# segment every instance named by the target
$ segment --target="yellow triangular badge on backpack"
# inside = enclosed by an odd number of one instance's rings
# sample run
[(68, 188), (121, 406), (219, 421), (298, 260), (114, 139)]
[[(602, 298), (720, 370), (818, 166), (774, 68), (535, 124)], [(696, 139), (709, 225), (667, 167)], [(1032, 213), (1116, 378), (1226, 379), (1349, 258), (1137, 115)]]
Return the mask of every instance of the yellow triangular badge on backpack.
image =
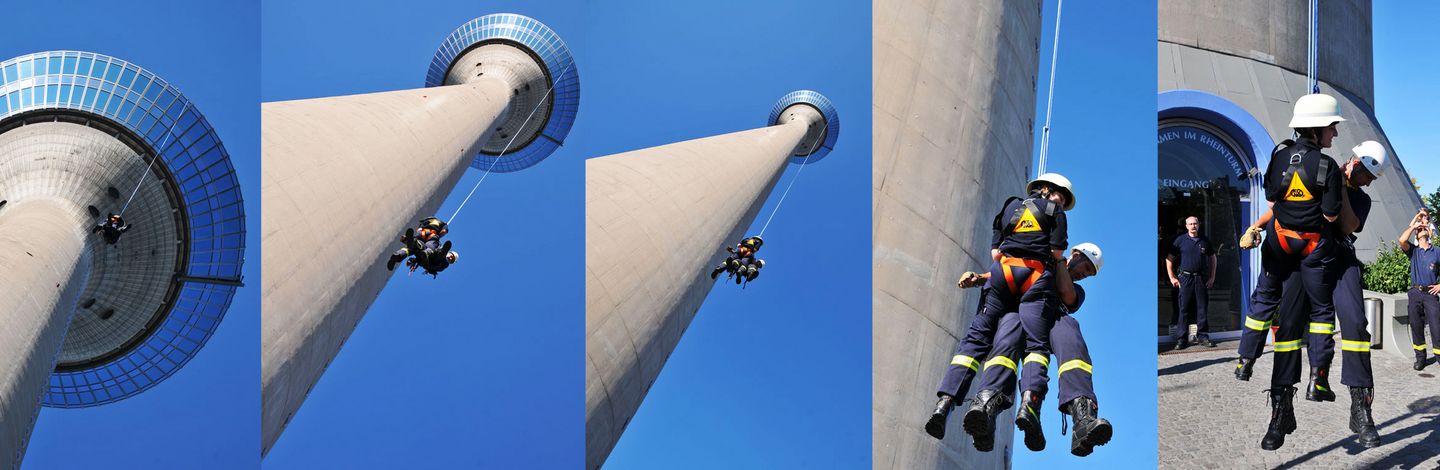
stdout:
[(1041, 231), (1040, 225), (1029, 208), (1026, 208), (1015, 228), (1014, 233), (1018, 233), (1037, 232)]
[(1298, 172), (1293, 174), (1292, 179), (1285, 195), (1284, 200), (1289, 201), (1309, 201), (1314, 198), (1300, 179)]

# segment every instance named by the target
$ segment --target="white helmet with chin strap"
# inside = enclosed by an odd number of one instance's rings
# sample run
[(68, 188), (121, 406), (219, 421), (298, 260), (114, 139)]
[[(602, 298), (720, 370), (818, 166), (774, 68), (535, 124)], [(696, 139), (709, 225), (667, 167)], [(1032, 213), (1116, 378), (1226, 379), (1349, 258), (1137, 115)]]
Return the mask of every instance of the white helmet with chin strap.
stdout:
[(1340, 115), (1338, 102), (1334, 97), (1324, 94), (1308, 94), (1298, 99), (1295, 104), (1289, 127), (1297, 129), (1304, 128), (1319, 128), (1326, 127), (1334, 123), (1346, 121)]
[(1097, 274), (1099, 273), (1103, 264), (1103, 259), (1101, 251), (1097, 245), (1088, 242), (1077, 245), (1072, 248), (1072, 252), (1079, 252), (1091, 261), (1095, 268)]
[(1383, 175), (1388, 163), (1387, 152), (1384, 146), (1378, 142), (1373, 140), (1367, 140), (1352, 148), (1354, 154), (1371, 174), (1377, 178)]
[(1057, 173), (1046, 173), (1039, 176), (1027, 184), (1026, 189), (1027, 193), (1034, 191), (1038, 183), (1047, 183), (1060, 189), (1063, 193), (1066, 199), (1066, 204), (1063, 210), (1067, 211), (1072, 209), (1076, 204), (1076, 200), (1071, 182), (1065, 177)]
[(448, 260), (451, 264), (452, 263), (458, 262), (459, 257), (460, 257), (458, 252), (452, 250), (447, 253), (447, 257), (452, 258)]

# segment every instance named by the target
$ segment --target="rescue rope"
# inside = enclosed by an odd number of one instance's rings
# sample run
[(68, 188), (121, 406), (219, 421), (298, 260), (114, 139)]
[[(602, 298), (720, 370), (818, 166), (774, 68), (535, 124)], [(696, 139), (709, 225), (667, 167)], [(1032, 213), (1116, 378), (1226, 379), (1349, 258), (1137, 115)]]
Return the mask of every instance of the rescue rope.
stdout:
[(500, 153), (495, 157), (482, 175), (449, 218), (443, 220), (448, 224), (453, 223), (456, 217), (468, 202), (480, 185), (488, 176), (496, 165), (503, 157), (520, 134), (519, 130), (523, 130), (543, 104), (553, 90), (555, 84), (559, 83), (561, 79), (573, 64), (567, 64), (565, 68), (552, 81), (551, 85), (526, 118), (525, 120), (510, 139)]
[(816, 136), (815, 141), (807, 153), (800, 167), (795, 176), (787, 186), (785, 190), (770, 214), (758, 235), (762, 237), (789, 192), (807, 165), (809, 159), (813, 154), (822, 140), (823, 134)]
[(164, 137), (160, 143), (155, 149), (155, 153), (146, 168), (144, 173), (141, 174), (134, 189), (118, 214), (123, 218), (123, 214), (130, 204), (145, 180), (156, 160), (158, 160), (167, 142), (173, 134), (174, 127), (179, 124), (180, 120), (188, 109), (191, 103), (186, 102), (176, 120), (168, 127)]
[(1054, 34), (1052, 40), (1052, 54), (1047, 98), (1045, 122), (1042, 130), (1041, 145), (1037, 175), (1044, 174), (1047, 162), (1049, 138), (1053, 101), (1056, 65), (1056, 61), (1058, 54), (1061, 13), (1063, 8), (1063, 0), (1058, 0)]
[(1307, 37), (1307, 81), (1309, 93), (1319, 93), (1318, 81), (1316, 77), (1316, 70), (1318, 66), (1318, 10), (1317, 0), (1310, 0), (1308, 3), (1308, 25), (1309, 29)]

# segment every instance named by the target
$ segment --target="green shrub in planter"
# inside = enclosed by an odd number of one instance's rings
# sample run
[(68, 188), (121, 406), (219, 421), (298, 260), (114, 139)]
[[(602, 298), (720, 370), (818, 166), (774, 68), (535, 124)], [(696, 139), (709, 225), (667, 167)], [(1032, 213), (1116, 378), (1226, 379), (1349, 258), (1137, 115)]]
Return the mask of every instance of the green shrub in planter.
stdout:
[(1365, 264), (1363, 278), (1364, 289), (1389, 294), (1396, 294), (1406, 292), (1410, 284), (1410, 265), (1409, 258), (1398, 247), (1396, 243), (1386, 243), (1381, 246), (1375, 262)]

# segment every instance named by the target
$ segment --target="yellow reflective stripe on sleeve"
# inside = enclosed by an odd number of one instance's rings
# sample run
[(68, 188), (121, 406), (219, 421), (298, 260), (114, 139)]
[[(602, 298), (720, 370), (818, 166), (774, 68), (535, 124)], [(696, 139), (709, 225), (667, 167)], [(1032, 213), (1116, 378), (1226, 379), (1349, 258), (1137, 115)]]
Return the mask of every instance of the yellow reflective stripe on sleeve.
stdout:
[(1300, 349), (1299, 340), (1290, 340), (1292, 341), (1274, 342), (1274, 351), (1279, 352), (1295, 351)]
[(1335, 325), (1332, 323), (1319, 323), (1313, 322), (1309, 324), (1309, 332), (1315, 334), (1333, 334), (1335, 331)]
[(1048, 367), (1049, 363), (1049, 356), (1036, 353), (1030, 353), (1024, 360), (1025, 363), (1035, 362), (1041, 364), (1041, 367)]
[(955, 355), (952, 359), (951, 365), (957, 365), (964, 366), (978, 372), (978, 361), (969, 356), (961, 355)]
[(1440, 348), (1434, 348), (1431, 350), (1432, 354), (1439, 355), (1440, 355)]
[(1371, 350), (1370, 342), (1366, 341), (1342, 340), (1341, 348), (1343, 351), (1362, 352), (1369, 353)]
[(1262, 331), (1269, 328), (1272, 322), (1267, 321), (1263, 322), (1252, 318), (1247, 316), (1245, 319), (1245, 327), (1255, 330)]
[(1016, 366), (1015, 362), (1011, 359), (1003, 356), (995, 356), (985, 363), (985, 368), (987, 369), (992, 366), (999, 365), (1015, 370)]
[(1427, 347), (1423, 344), (1414, 344), (1416, 345), (1412, 345), (1413, 349), (1417, 351), (1424, 351)]
[(1079, 359), (1075, 359), (1066, 362), (1058, 368), (1058, 374), (1062, 374), (1069, 370), (1078, 369), (1082, 370), (1088, 373), (1093, 373), (1091, 364)]

